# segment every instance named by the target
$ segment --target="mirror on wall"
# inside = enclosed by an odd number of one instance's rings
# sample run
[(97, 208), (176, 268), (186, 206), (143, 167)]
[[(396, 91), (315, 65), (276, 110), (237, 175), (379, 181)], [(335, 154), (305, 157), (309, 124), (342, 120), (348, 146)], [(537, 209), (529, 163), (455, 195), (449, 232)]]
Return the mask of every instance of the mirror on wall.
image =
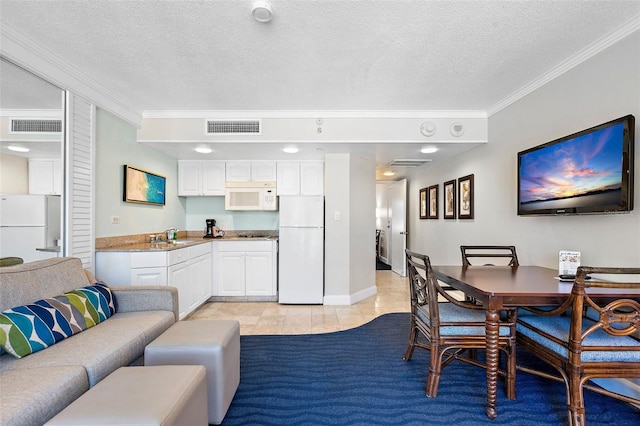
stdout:
[(64, 91), (0, 56), (0, 193), (2, 197), (2, 213), (0, 217), (0, 257), (21, 257), (26, 262), (59, 255), (62, 251), (62, 227), (64, 179), (63, 149)]

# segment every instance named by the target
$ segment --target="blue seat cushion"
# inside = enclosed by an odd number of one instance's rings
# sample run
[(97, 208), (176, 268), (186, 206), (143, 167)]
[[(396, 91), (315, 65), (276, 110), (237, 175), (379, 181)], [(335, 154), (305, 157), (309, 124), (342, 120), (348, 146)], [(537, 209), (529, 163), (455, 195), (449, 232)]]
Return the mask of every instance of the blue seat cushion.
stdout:
[[(631, 336), (612, 336), (603, 330), (599, 329), (589, 335), (584, 341), (581, 360), (585, 362), (606, 362), (610, 361), (625, 362), (640, 362), (640, 342)], [(547, 317), (530, 315), (532, 316), (519, 317), (516, 332), (529, 338), (563, 357), (568, 357), (568, 348), (549, 339), (522, 324), (527, 324), (550, 335), (560, 339), (564, 342), (568, 342), (571, 316), (553, 316)], [(589, 350), (589, 346), (630, 347), (637, 347), (638, 351), (630, 350), (619, 350), (607, 351)], [(587, 318), (583, 318), (583, 331), (596, 323)]]
[[(486, 312), (483, 310), (473, 310), (458, 306), (447, 302), (443, 303), (439, 303), (440, 323), (451, 322), (475, 322), (479, 325), (449, 325), (440, 327), (440, 336), (482, 336), (486, 335), (486, 330), (484, 325), (486, 318)], [(423, 305), (417, 308), (417, 316), (426, 324), (430, 324), (428, 305)], [(499, 336), (509, 336), (510, 332), (509, 327), (505, 325), (499, 327)]]

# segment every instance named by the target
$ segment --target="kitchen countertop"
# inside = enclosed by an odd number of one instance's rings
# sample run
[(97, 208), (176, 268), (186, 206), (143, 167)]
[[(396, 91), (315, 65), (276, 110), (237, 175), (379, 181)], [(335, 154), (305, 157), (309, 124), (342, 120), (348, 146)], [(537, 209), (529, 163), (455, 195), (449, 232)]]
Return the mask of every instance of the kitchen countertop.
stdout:
[(96, 248), (95, 252), (121, 252), (125, 251), (130, 252), (167, 251), (170, 251), (214, 241), (273, 241), (279, 238), (275, 236), (240, 236), (236, 235), (222, 238), (211, 238), (205, 239), (201, 237), (197, 238), (190, 237), (177, 239), (175, 243), (163, 241), (154, 243), (148, 242), (139, 242), (117, 245), (101, 248)]

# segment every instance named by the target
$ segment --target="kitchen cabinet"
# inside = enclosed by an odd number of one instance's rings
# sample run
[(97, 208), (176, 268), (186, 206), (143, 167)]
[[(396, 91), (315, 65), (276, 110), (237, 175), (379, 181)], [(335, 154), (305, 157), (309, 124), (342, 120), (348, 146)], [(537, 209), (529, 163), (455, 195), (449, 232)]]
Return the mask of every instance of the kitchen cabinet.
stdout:
[(211, 242), (207, 242), (173, 250), (161, 251), (96, 251), (96, 277), (111, 285), (167, 285), (177, 287), (179, 296), (179, 303), (180, 319), (185, 317), (211, 296), (212, 277)]
[(28, 164), (29, 188), (29, 194), (54, 195), (62, 195), (63, 180), (62, 161), (58, 159), (31, 159)]
[(277, 187), (276, 185), (277, 195), (300, 195), (300, 162), (277, 162)]
[(217, 161), (198, 161), (180, 160), (178, 163), (178, 196), (217, 196), (224, 195), (225, 187), (225, 163)]
[(272, 161), (231, 161), (226, 163), (226, 182), (253, 182), (276, 181), (276, 163)]
[(272, 240), (250, 241), (221, 241), (214, 243), (218, 246), (214, 248), (214, 260), (215, 282), (213, 286), (213, 296), (222, 296), (271, 297), (274, 301), (277, 294), (276, 283), (276, 276), (277, 242)]
[(301, 162), (300, 167), (300, 195), (324, 195), (324, 162)]
[(277, 195), (324, 195), (324, 162), (318, 161), (304, 161), (300, 162), (277, 162)]

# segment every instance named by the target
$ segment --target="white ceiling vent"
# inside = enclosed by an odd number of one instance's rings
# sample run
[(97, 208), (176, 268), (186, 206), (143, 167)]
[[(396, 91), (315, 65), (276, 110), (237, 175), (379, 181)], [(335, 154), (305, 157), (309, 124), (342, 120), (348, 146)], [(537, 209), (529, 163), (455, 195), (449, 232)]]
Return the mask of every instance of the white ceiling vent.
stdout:
[(426, 163), (431, 162), (431, 159), (396, 159), (389, 163), (387, 167), (418, 167), (423, 165)]
[(50, 119), (11, 119), (11, 133), (62, 133), (62, 120)]
[(208, 119), (206, 122), (206, 134), (248, 134), (257, 135), (261, 134), (261, 120), (226, 120)]

